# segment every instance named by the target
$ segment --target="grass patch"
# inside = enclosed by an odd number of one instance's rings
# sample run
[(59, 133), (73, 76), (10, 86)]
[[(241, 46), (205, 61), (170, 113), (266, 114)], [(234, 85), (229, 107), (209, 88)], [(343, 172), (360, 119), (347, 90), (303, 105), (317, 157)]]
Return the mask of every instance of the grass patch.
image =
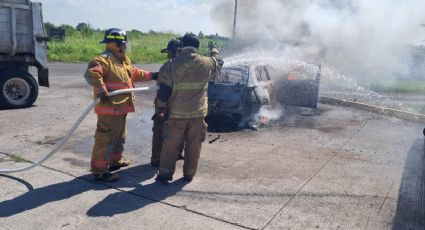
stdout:
[(18, 156), (10, 154), (8, 154), (8, 157), (13, 161), (17, 163), (34, 163), (30, 161)]
[[(103, 32), (98, 31), (94, 31), (88, 34), (76, 32), (66, 36), (64, 41), (60, 41), (54, 40), (49, 43), (49, 51), (48, 53), (49, 61), (54, 62), (87, 62), (96, 56), (104, 50), (104, 44), (99, 43), (103, 38)], [(150, 63), (164, 63), (167, 59), (166, 54), (160, 53), (161, 49), (166, 47), (168, 42), (170, 39), (180, 37), (181, 35), (169, 33), (133, 33), (129, 32), (128, 37), (129, 41), (128, 54), (132, 61), (132, 62), (141, 64)], [(227, 39), (210, 37), (200, 39), (201, 43), (200, 48), (200, 53), (206, 55), (209, 53), (208, 48), (208, 43), (215, 43), (219, 47), (225, 47)]]
[(0, 162), (12, 161), (18, 163), (34, 163), (31, 161), (27, 160), (22, 157), (12, 154), (1, 152), (0, 153), (1, 154), (5, 156), (1, 158), (0, 157)]
[(370, 86), (371, 89), (377, 92), (398, 93), (425, 93), (425, 80), (399, 80), (395, 82), (390, 83), (392, 84), (380, 83), (375, 83)]

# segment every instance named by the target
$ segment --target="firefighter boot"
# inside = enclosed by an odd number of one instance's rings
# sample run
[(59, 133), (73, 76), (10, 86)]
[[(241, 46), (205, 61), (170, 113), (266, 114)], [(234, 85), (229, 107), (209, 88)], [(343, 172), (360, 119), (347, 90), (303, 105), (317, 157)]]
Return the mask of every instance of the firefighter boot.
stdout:
[(114, 182), (118, 180), (119, 180), (119, 175), (117, 173), (113, 173), (108, 172), (101, 174), (94, 174), (95, 181), (96, 180), (106, 182)]
[(155, 179), (156, 181), (167, 184), (170, 182), (168, 181), (172, 181), (172, 177), (166, 176), (164, 176), (160, 174), (158, 174)]
[(131, 160), (125, 159), (121, 159), (121, 160), (109, 166), (109, 172), (111, 172), (119, 170), (120, 168), (129, 166), (132, 162)]

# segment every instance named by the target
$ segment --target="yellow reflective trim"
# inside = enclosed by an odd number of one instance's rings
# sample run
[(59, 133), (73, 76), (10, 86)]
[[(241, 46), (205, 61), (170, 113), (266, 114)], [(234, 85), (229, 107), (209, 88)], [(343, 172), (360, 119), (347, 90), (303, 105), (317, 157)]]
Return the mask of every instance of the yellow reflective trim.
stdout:
[(124, 36), (116, 35), (118, 36), (111, 35), (107, 35), (106, 38), (110, 39), (114, 39), (125, 40), (125, 37)]
[(168, 79), (168, 78), (161, 77), (160, 79), (159, 77), (157, 83), (161, 83), (171, 88), (172, 88), (173, 84), (172, 83), (172, 79)]
[(173, 85), (173, 91), (194, 90), (208, 89), (208, 83), (206, 82), (181, 82), (183, 83), (178, 83)]
[(167, 107), (168, 103), (166, 102), (160, 101), (162, 100), (157, 99), (155, 104), (156, 104), (157, 107), (163, 108)]
[(207, 109), (202, 109), (200, 110), (188, 112), (178, 111), (171, 111), (170, 116), (170, 117), (177, 118), (188, 118), (205, 117), (207, 114)]

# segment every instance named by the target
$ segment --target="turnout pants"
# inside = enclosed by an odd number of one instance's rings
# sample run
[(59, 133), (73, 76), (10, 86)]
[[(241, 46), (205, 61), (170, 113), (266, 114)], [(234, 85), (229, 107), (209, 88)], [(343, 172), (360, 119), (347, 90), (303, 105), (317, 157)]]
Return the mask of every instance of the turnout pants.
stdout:
[(179, 149), (182, 143), (185, 142), (185, 153), (183, 171), (184, 177), (192, 179), (195, 176), (197, 169), (202, 143), (205, 140), (207, 131), (207, 126), (203, 118), (181, 119), (175, 119), (171, 118), (165, 122), (164, 133), (164, 140), (160, 158), (161, 158), (159, 170), (159, 174), (164, 178), (171, 180), (175, 170), (176, 162), (178, 158)]
[[(152, 118), (153, 122), (153, 126), (152, 129), (153, 133), (152, 142), (152, 150), (151, 163), (159, 165), (160, 161), (161, 152), (163, 143), (163, 136), (164, 132), (163, 132), (165, 124), (166, 119), (159, 117), (156, 113)], [(182, 155), (184, 147), (184, 143), (183, 140), (179, 147), (178, 152), (179, 155)]]
[(98, 174), (106, 173), (108, 170), (108, 166), (115, 166), (121, 163), (122, 159), (122, 155), (124, 148), (125, 139), (127, 135), (126, 120), (126, 115), (98, 115), (97, 127), (95, 135), (95, 142), (92, 153), (91, 166), (91, 172)]

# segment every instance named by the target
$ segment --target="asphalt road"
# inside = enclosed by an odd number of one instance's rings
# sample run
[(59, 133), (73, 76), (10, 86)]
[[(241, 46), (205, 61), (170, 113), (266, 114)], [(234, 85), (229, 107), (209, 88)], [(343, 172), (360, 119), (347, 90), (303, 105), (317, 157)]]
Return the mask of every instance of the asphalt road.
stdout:
[[(316, 114), (295, 110), (285, 113), (284, 118), (256, 131), (246, 130), (235, 132), (210, 133), (203, 147), (198, 173), (191, 183), (182, 182), (182, 162), (178, 162), (175, 179), (170, 185), (157, 184), (154, 180), (156, 170), (149, 166), (154, 89), (137, 95), (137, 112), (128, 116), (129, 135), (126, 145), (126, 156), (135, 162), (131, 167), (121, 170), (121, 181), (111, 184), (94, 182), (89, 172), (89, 163), (95, 125), (95, 114), (89, 115), (77, 132), (61, 151), (42, 166), (26, 172), (0, 176), (0, 229), (7, 229), (425, 229), (425, 151), (422, 130), (425, 125), (347, 108), (324, 105), (320, 104)], [(26, 109), (0, 111), (0, 169), (24, 164), (22, 159), (35, 161), (46, 153), (63, 135), (89, 103), (91, 99), (91, 90), (82, 77), (86, 64), (70, 64), (56, 63), (51, 65), (51, 88), (41, 88), (39, 98), (33, 107)], [(159, 65), (151, 65), (144, 68), (155, 70)], [(153, 82), (142, 85), (154, 86)]]

